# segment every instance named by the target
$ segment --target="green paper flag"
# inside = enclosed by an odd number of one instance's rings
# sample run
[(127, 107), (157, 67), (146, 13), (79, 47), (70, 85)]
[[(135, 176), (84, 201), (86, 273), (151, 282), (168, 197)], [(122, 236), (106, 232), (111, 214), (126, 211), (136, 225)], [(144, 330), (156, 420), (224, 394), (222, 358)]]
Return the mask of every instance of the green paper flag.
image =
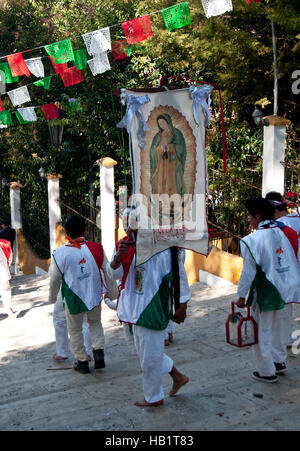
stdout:
[(31, 121), (27, 121), (22, 118), (21, 114), (17, 111), (15, 112), (16, 114), (16, 116), (20, 124), (29, 124), (30, 122)]
[(7, 84), (20, 81), (18, 76), (14, 77), (12, 76), (10, 67), (8, 63), (4, 62), (5, 63), (0, 63), (0, 71), (3, 72), (4, 72), (5, 78), (5, 80), (1, 80), (1, 81), (6, 83)]
[(51, 56), (55, 64), (61, 64), (65, 63), (69, 61), (74, 61), (74, 54), (72, 46), (70, 39), (65, 40), (48, 45), (45, 46), (45, 48), (46, 52)]
[(33, 83), (35, 85), (39, 87), (42, 87), (47, 90), (50, 88), (51, 80), (52, 76), (48, 76)]
[(188, 1), (170, 7), (165, 9), (161, 11), (165, 24), (166, 28), (169, 30), (180, 28), (191, 24), (191, 19), (190, 14), (189, 3)]
[(6, 110), (1, 112), (0, 113), (0, 124), (3, 125), (12, 125), (13, 123), (10, 111)]
[(87, 66), (87, 53), (86, 49), (80, 49), (74, 51), (74, 62), (77, 69), (80, 70), (85, 69)]

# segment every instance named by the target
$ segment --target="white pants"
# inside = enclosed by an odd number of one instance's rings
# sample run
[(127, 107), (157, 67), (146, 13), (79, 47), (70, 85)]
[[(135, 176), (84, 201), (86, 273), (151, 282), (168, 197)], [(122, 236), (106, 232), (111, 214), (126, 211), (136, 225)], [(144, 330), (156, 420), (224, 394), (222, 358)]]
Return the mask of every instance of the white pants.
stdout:
[(12, 310), (11, 293), (11, 288), (9, 280), (4, 282), (0, 282), (0, 294), (4, 309), (6, 314), (10, 314)]
[[(54, 306), (53, 317), (53, 322), (55, 331), (56, 345), (56, 354), (62, 357), (70, 357), (71, 353), (69, 342), (69, 338), (67, 326), (66, 316), (62, 298), (61, 293), (58, 294), (57, 300)], [(93, 357), (91, 340), (90, 335), (89, 329), (85, 315), (82, 328), (84, 339), (84, 345), (87, 353), (91, 358)]]
[(258, 325), (258, 344), (253, 346), (252, 345), (255, 368), (260, 376), (266, 377), (275, 375), (275, 367), (274, 363), (283, 363), (286, 361), (287, 353), (287, 346), (290, 330), (290, 321), (289, 310), (285, 308), (278, 310), (267, 312), (260, 312), (258, 305), (255, 304), (252, 310), (252, 314)]
[(285, 308), (289, 317), (289, 332), (288, 345), (292, 345), (293, 343), (292, 335), (293, 329), (293, 305), (291, 302), (290, 304), (286, 304)]
[(165, 330), (161, 331), (156, 331), (138, 326), (134, 326), (134, 335), (135, 345), (138, 353), (143, 376), (143, 388), (145, 400), (151, 403), (159, 401), (164, 398), (164, 393), (162, 383), (162, 375), (166, 373), (170, 373), (173, 367), (173, 361), (164, 352)]

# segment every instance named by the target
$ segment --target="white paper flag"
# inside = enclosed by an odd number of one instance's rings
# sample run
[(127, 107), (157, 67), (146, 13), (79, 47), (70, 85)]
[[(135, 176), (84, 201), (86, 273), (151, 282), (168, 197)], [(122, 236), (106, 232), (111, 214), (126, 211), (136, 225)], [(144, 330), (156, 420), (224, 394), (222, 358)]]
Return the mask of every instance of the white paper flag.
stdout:
[(29, 70), (32, 74), (38, 78), (44, 78), (45, 75), (44, 70), (44, 66), (42, 62), (42, 58), (40, 57), (36, 58), (26, 59), (25, 62)]
[(209, 18), (213, 16), (217, 16), (223, 14), (228, 11), (232, 11), (233, 8), (231, 0), (201, 0), (206, 17)]
[(93, 75), (95, 76), (95, 75), (103, 73), (111, 69), (110, 63), (106, 51), (102, 53), (97, 55), (92, 59), (87, 61), (88, 64)]
[(111, 50), (111, 44), (110, 31), (109, 27), (87, 33), (82, 35), (84, 41), (88, 52), (90, 56), (95, 56), (108, 50)]
[(37, 117), (36, 115), (35, 108), (33, 107), (29, 107), (25, 108), (20, 108), (16, 110), (21, 114), (23, 120), (26, 121), (34, 122), (37, 121)]
[(17, 106), (25, 103), (30, 101), (31, 99), (28, 90), (27, 86), (23, 86), (8, 92), (7, 93), (10, 99), (14, 106)]

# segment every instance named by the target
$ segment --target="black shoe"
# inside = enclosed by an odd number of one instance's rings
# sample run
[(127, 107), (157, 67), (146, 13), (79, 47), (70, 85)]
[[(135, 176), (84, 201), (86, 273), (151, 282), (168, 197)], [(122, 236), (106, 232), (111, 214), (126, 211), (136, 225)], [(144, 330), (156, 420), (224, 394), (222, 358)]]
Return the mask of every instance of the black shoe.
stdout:
[(94, 369), (98, 369), (105, 368), (104, 354), (104, 350), (102, 349), (96, 349), (98, 350), (93, 350), (94, 362)]
[(252, 376), (253, 376), (254, 379), (264, 382), (269, 383), (274, 383), (278, 382), (278, 379), (276, 375), (270, 376), (266, 377), (268, 376), (262, 377), (264, 376), (260, 376), (258, 372), (254, 372)]
[(74, 365), (74, 369), (82, 374), (86, 374), (90, 372), (89, 369), (89, 365), (88, 361), (83, 361), (77, 360)]
[(287, 368), (285, 363), (275, 363), (274, 361), (274, 363), (276, 370), (276, 374), (284, 374), (286, 372)]

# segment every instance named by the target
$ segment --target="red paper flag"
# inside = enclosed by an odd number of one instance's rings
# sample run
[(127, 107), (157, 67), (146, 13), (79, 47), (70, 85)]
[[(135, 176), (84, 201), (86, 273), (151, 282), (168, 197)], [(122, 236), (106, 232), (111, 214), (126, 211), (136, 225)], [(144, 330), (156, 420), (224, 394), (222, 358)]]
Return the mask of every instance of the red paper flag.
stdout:
[(122, 39), (114, 42), (112, 42), (112, 52), (115, 60), (118, 60), (126, 58), (128, 54), (128, 44), (126, 39)]
[(52, 104), (42, 105), (41, 108), (42, 110), (46, 119), (49, 120), (54, 119), (58, 119), (60, 118), (59, 109), (54, 103), (50, 103)]
[(128, 44), (132, 44), (140, 42), (149, 38), (153, 36), (151, 24), (150, 17), (151, 16), (147, 15), (134, 19), (130, 20), (121, 24)]
[(78, 70), (75, 66), (71, 68), (70, 68), (62, 73), (60, 74), (63, 81), (65, 87), (71, 86), (79, 83), (83, 81), (83, 75), (81, 70)]
[(262, 0), (246, 0), (246, 3), (249, 4), (251, 3), (251, 1), (255, 2), (259, 2)]
[(50, 55), (49, 57), (50, 59), (55, 71), (57, 74), (61, 74), (65, 71), (68, 70), (68, 65), (67, 63), (59, 64), (55, 64), (55, 63)]
[(4, 107), (1, 99), (0, 97), (0, 112), (4, 111)]
[(9, 64), (11, 71), (12, 76), (15, 77), (23, 75), (26, 75), (28, 78), (31, 74), (26, 64), (22, 55), (22, 53), (16, 53), (18, 54), (14, 54), (7, 56), (7, 60)]

